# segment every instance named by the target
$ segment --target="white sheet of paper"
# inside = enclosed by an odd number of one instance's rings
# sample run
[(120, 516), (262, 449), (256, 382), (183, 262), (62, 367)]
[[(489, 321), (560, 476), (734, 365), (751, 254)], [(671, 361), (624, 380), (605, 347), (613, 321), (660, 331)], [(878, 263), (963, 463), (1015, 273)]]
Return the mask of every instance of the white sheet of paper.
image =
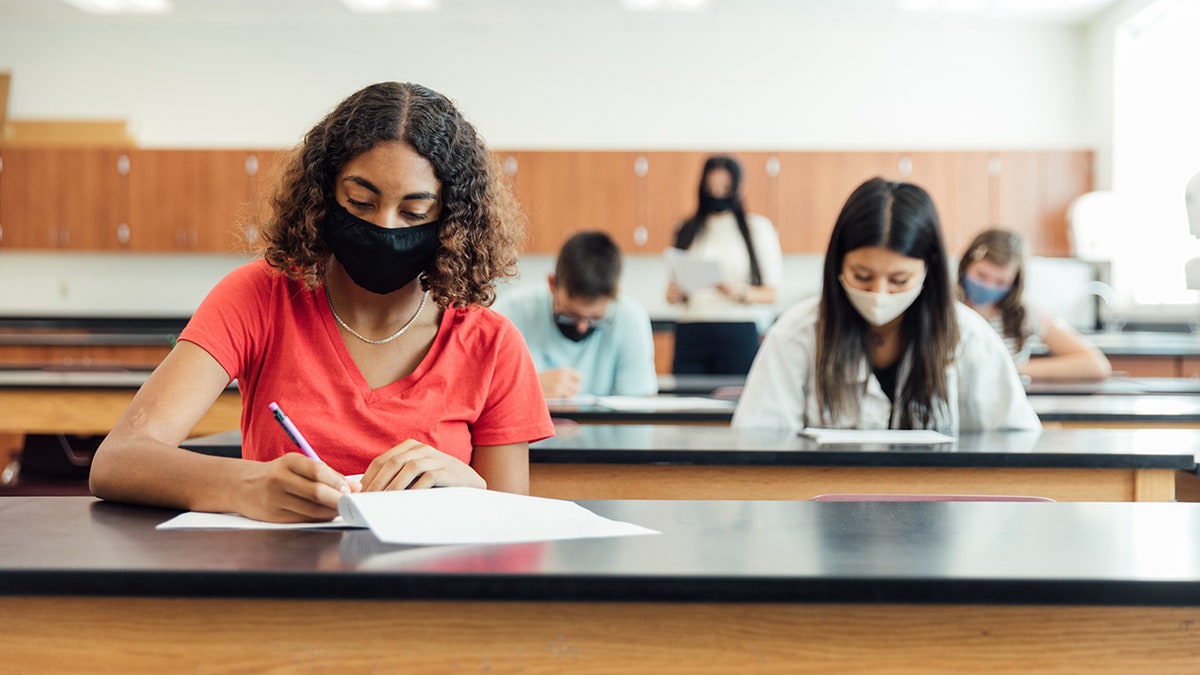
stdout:
[(700, 397), (674, 396), (603, 396), (597, 398), (596, 405), (618, 411), (644, 411), (648, 412), (663, 411), (706, 410), (733, 410), (736, 406), (736, 402), (725, 400)]
[(693, 255), (684, 250), (673, 248), (668, 248), (665, 256), (676, 283), (686, 292), (692, 292), (699, 289), (712, 288), (724, 280), (719, 263), (715, 260), (701, 258)]
[(156, 529), (282, 529), (368, 527), (380, 541), (393, 544), (490, 544), (652, 534), (659, 532), (628, 523), (604, 518), (570, 501), (525, 496), (480, 489), (451, 487), (423, 490), (358, 493), (344, 496), (339, 503), (340, 516), (331, 522), (290, 524), (262, 522), (234, 514), (188, 512), (159, 524)]
[(844, 429), (804, 428), (799, 434), (812, 438), (818, 443), (859, 444), (917, 444), (926, 445), (952, 443), (957, 439), (932, 430), (868, 430)]
[(470, 488), (437, 488), (424, 490), (361, 493), (344, 497), (339, 504), (343, 517), (352, 522), (366, 522), (379, 541), (395, 544), (491, 544), (653, 534), (659, 532), (629, 523), (604, 518), (570, 501), (527, 496)]

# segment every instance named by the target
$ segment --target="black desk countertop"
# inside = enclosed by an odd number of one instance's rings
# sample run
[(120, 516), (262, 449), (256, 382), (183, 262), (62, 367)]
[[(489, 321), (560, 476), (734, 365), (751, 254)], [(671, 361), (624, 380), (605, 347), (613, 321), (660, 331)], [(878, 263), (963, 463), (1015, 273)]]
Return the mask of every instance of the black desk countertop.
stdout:
[[(1200, 451), (1200, 429), (1049, 429), (1038, 432), (1006, 432), (963, 434), (956, 443), (940, 445), (821, 445), (808, 438), (784, 432), (678, 425), (599, 424), (557, 427), (558, 436), (530, 445), (530, 462), (536, 464), (651, 464), (745, 466), (864, 466), (1059, 468), (1169, 469), (1195, 472)], [(238, 430), (186, 440), (183, 447), (210, 454), (240, 456), (241, 435)]]
[(1087, 422), (1172, 423), (1187, 424), (1200, 422), (1200, 396), (1176, 395), (1096, 396), (1059, 395), (1029, 396), (1030, 403), (1042, 422)]
[(429, 547), (383, 545), (368, 530), (154, 530), (177, 512), (97, 501), (86, 497), (0, 497), (0, 595), (70, 595), (412, 599), (798, 602), (1162, 605), (1200, 606), (1200, 504), (929, 502), (905, 503), (830, 503), (774, 501), (622, 501), (581, 503), (597, 513), (662, 531), (659, 535), (506, 545)]

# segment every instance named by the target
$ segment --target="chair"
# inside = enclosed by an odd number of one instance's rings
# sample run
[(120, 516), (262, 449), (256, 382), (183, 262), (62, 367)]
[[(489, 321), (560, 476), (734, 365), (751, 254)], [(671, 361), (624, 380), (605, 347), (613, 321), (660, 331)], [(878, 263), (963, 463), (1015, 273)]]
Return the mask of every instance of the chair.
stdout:
[(936, 502), (959, 501), (998, 502), (1052, 502), (1057, 501), (1049, 498), (1034, 496), (1004, 495), (944, 494), (919, 494), (857, 493), (829, 493), (812, 497), (809, 501), (834, 502)]

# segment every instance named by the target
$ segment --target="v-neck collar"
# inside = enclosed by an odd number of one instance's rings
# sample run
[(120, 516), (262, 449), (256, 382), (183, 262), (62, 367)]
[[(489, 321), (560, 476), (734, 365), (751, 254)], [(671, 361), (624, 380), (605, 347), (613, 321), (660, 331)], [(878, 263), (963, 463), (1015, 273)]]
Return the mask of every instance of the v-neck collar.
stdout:
[(313, 290), (313, 299), (317, 306), (326, 335), (340, 362), (346, 375), (360, 394), (364, 402), (369, 404), (398, 395), (414, 386), (431, 368), (444, 346), (449, 334), (452, 310), (442, 310), (437, 332), (429, 349), (413, 372), (397, 380), (372, 390), (361, 371), (351, 355), (330, 308), (323, 287)]

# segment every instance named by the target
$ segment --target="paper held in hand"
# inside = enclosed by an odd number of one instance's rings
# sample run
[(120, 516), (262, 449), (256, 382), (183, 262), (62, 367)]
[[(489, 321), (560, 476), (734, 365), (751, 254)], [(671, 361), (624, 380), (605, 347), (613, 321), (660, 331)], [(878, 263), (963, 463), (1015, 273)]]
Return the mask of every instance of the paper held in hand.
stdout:
[(668, 248), (664, 256), (675, 281), (686, 294), (700, 289), (713, 288), (724, 280), (719, 263), (715, 260), (701, 258), (693, 255), (685, 250), (676, 248)]
[(447, 487), (430, 489), (354, 493), (342, 497), (339, 503), (340, 517), (330, 522), (289, 524), (263, 522), (228, 513), (187, 512), (158, 525), (156, 529), (257, 529), (368, 528), (382, 543), (430, 545), (451, 544), (493, 544), (652, 534), (660, 532), (629, 523), (604, 518), (571, 501), (526, 496), (473, 488)]

